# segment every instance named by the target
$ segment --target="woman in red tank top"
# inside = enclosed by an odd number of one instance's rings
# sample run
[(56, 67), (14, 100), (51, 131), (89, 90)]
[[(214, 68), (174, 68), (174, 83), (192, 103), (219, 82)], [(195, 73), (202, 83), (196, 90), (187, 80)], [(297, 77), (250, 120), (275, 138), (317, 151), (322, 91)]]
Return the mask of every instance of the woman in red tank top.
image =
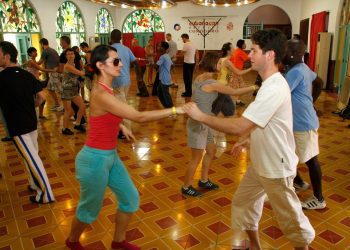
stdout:
[(133, 213), (137, 211), (139, 206), (139, 194), (130, 177), (125, 167), (116, 152), (116, 138), (120, 127), (127, 139), (134, 138), (133, 134), (124, 126), (120, 124), (123, 118), (136, 122), (142, 122), (153, 121), (168, 117), (172, 115), (183, 114), (182, 107), (159, 110), (139, 112), (132, 107), (114, 97), (112, 89), (112, 79), (119, 76), (122, 63), (118, 56), (117, 52), (113, 47), (105, 45), (99, 45), (92, 51), (91, 60), (91, 65), (97, 76), (97, 82), (91, 92), (89, 127), (86, 144), (78, 154), (76, 160), (76, 176), (80, 183), (80, 198), (75, 217), (72, 222), (71, 231), (69, 236), (66, 241), (66, 245), (71, 249), (78, 250), (84, 249), (82, 245), (79, 243), (79, 239), (85, 228), (96, 219), (103, 203), (104, 195), (106, 187), (109, 186), (116, 196), (118, 201), (118, 208), (115, 221), (116, 227), (112, 244), (112, 249), (117, 249), (136, 250), (141, 248), (137, 246), (125, 241), (125, 235), (127, 227)]

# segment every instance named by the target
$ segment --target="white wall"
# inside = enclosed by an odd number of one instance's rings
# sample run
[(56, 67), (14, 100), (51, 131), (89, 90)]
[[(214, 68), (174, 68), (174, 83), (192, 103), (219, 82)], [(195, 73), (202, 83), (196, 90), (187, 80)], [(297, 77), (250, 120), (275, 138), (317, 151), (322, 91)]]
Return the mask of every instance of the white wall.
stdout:
[(300, 16), (300, 20), (309, 18), (309, 35), (311, 30), (311, 25), (312, 15), (324, 11), (329, 11), (329, 15), (328, 32), (333, 33), (333, 40), (332, 57), (333, 61), (336, 57), (336, 53), (338, 41), (338, 30), (340, 15), (341, 8), (342, 6), (343, 0), (303, 0), (301, 5)]
[[(217, 7), (215, 8), (195, 5), (189, 2), (179, 2), (174, 8), (155, 10), (162, 18), (165, 24), (165, 32), (173, 35), (174, 41), (178, 43), (180, 49), (183, 45), (180, 37), (182, 33), (188, 33), (188, 21), (181, 17), (190, 16), (228, 16), (221, 21), (220, 21), (218, 33), (208, 35), (206, 41), (206, 49), (212, 49), (214, 50), (221, 49), (222, 44), (226, 42), (231, 42), (235, 44), (237, 40), (242, 38), (243, 34), (243, 25), (245, 20), (252, 10), (260, 6), (267, 4), (275, 5), (281, 8), (289, 15), (292, 25), (293, 33), (299, 33), (300, 9), (301, 0), (264, 0), (256, 3), (239, 7)], [(133, 10), (127, 9), (116, 8), (116, 27), (121, 29), (123, 22), (126, 17)], [(203, 49), (203, 38), (199, 35), (189, 34), (192, 41), (196, 44), (198, 49)], [(232, 31), (227, 31), (226, 26), (227, 22), (231, 22), (235, 25)], [(180, 31), (175, 31), (173, 27), (175, 23), (179, 23), (182, 27)], [(250, 48), (250, 40), (246, 40), (247, 48)]]
[[(56, 48), (56, 41), (55, 37), (56, 29), (56, 17), (58, 9), (65, 0), (30, 0), (30, 2), (35, 9), (38, 16), (42, 33), (42, 37), (48, 38), (49, 42), (51, 48)], [(108, 5), (104, 5), (90, 2), (85, 0), (70, 0), (75, 3), (82, 15), (83, 21), (85, 25), (86, 34), (86, 38), (95, 34), (95, 19), (99, 9), (103, 7), (109, 10), (113, 18), (114, 24), (115, 26), (116, 22), (114, 13), (116, 8)]]

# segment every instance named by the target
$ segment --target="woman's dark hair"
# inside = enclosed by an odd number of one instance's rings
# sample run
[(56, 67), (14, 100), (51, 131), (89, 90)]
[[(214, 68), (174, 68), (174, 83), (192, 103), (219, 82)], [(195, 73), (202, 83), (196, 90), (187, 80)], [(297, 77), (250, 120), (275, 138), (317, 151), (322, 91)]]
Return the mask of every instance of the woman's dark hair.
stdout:
[(98, 45), (92, 50), (91, 57), (91, 66), (95, 74), (99, 75), (101, 74), (100, 70), (96, 67), (97, 62), (105, 62), (108, 58), (109, 57), (108, 53), (109, 51), (113, 51), (117, 52), (117, 51), (114, 47), (107, 45)]
[(239, 39), (236, 44), (237, 47), (241, 49), (243, 49), (243, 45), (245, 44), (245, 41), (241, 39)]
[(205, 53), (201, 61), (200, 66), (201, 69), (206, 72), (216, 72), (217, 70), (217, 64), (220, 58), (220, 54), (216, 52), (212, 51), (210, 51)]
[(285, 35), (279, 30), (275, 29), (267, 29), (265, 30), (260, 30), (252, 34), (251, 39), (253, 43), (254, 44), (259, 45), (259, 46), (262, 50), (264, 54), (268, 51), (270, 51), (270, 50), (275, 52), (275, 61), (274, 59), (275, 64), (277, 64), (281, 63), (284, 56), (286, 52), (287, 39)]
[(226, 43), (223, 45), (221, 51), (222, 49), (222, 57), (226, 57), (228, 53), (231, 49), (232, 43), (228, 42), (229, 43)]
[(74, 49), (73, 48), (69, 48), (64, 51), (66, 55), (67, 52), (71, 52), (75, 53)]
[(2, 41), (1, 43), (0, 41), (0, 47), (4, 55), (10, 55), (10, 60), (12, 63), (16, 63), (17, 61), (18, 52), (15, 46), (10, 42), (6, 41)]
[(33, 47), (29, 47), (31, 48), (28, 48), (27, 52), (28, 56), (30, 56), (32, 52), (38, 51), (37, 50), (37, 49)]
[(78, 46), (74, 46), (72, 47), (73, 51), (78, 53), (79, 47)]

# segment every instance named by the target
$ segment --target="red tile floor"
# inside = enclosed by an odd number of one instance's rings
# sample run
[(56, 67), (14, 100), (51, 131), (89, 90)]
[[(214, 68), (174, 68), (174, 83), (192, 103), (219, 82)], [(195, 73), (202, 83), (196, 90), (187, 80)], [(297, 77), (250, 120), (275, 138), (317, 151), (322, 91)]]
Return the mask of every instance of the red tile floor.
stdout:
[[(248, 165), (248, 159), (245, 154), (237, 160), (227, 153), (237, 138), (230, 136), (221, 136), (217, 155), (210, 173), (210, 178), (221, 185), (219, 190), (208, 192), (201, 198), (188, 198), (181, 195), (180, 190), (187, 162), (190, 158), (190, 151), (186, 146), (186, 116), (178, 116), (176, 120), (166, 119), (156, 122), (132, 125), (137, 138), (136, 142), (120, 141), (118, 147), (119, 154), (127, 167), (141, 195), (141, 207), (133, 218), (127, 233), (127, 239), (146, 249), (232, 249), (233, 245), (242, 246), (246, 243), (244, 234), (230, 230), (230, 201)], [(85, 135), (77, 133), (72, 136), (62, 136), (60, 132), (62, 121), (62, 113), (49, 111), (50, 100), (45, 112), (49, 119), (38, 123), (40, 153), (46, 168), (57, 201), (48, 205), (39, 205), (30, 203), (27, 188), (28, 181), (24, 163), (12, 143), (0, 143), (0, 171), (3, 176), (0, 180), (0, 250), (15, 249), (64, 249), (64, 241), (67, 237), (79, 197), (79, 186), (75, 176), (74, 158), (84, 143)], [(335, 94), (323, 92), (316, 105), (322, 112), (320, 132), (320, 160), (323, 168), (324, 192), (327, 203), (327, 209), (316, 211), (305, 211), (316, 230), (316, 238), (311, 247), (316, 250), (330, 249), (339, 250), (350, 249), (350, 130), (346, 127), (350, 122), (344, 122), (332, 113), (336, 106)], [(97, 221), (92, 224), (81, 237), (81, 242), (89, 249), (110, 249), (114, 225), (114, 215), (116, 208), (116, 200), (108, 189), (105, 195), (104, 205)], [(270, 206), (266, 203), (260, 226), (260, 234), (264, 249), (292, 249), (290, 245), (279, 229)], [(160, 104), (156, 97), (140, 98), (135, 96), (136, 90), (133, 86), (130, 95), (129, 103), (137, 109), (141, 110), (160, 109)], [(170, 90), (178, 106), (186, 101), (180, 97), (183, 88), (182, 83), (179, 90), (174, 89)], [(307, 167), (300, 166), (301, 174), (308, 180)], [(246, 77), (247, 82), (254, 82), (255, 75), (251, 74)], [(248, 95), (243, 97), (244, 102), (252, 101), (252, 97)], [(310, 191), (301, 194), (301, 198), (309, 197)], [(4, 136), (4, 129), (0, 124), (0, 137)], [(241, 114), (244, 109), (240, 107), (237, 114)], [(177, 68), (179, 80), (182, 72)], [(200, 178), (197, 172), (196, 179)]]

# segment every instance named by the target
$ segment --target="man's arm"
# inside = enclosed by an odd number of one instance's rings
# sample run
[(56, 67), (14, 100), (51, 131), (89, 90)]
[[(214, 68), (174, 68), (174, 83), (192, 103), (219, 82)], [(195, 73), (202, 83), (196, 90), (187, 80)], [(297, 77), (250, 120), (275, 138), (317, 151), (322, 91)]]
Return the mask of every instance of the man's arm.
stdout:
[(193, 119), (203, 123), (216, 130), (230, 134), (241, 136), (247, 136), (256, 126), (256, 124), (249, 120), (244, 117), (236, 118), (221, 118), (205, 114), (205, 113), (201, 112), (195, 103), (189, 101), (183, 108), (186, 113)]

